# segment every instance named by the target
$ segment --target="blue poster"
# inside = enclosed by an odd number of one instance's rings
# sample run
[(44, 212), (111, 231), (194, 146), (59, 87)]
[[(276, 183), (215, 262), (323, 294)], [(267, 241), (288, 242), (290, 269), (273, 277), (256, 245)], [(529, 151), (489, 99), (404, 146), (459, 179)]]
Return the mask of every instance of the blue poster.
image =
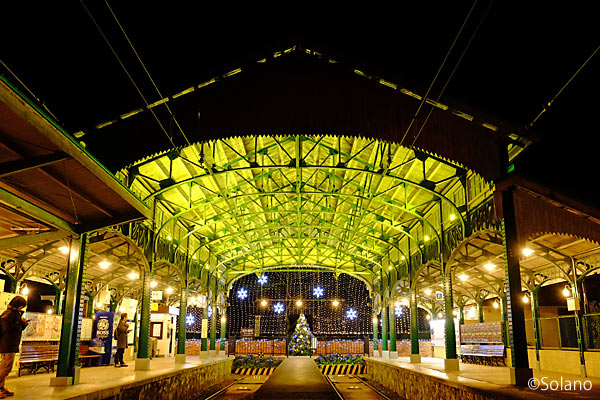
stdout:
[(102, 365), (109, 365), (110, 363), (112, 352), (113, 332), (114, 312), (96, 312), (96, 317), (94, 321), (92, 337), (94, 338), (98, 338), (103, 341), (104, 345), (105, 353), (101, 356), (99, 364)]

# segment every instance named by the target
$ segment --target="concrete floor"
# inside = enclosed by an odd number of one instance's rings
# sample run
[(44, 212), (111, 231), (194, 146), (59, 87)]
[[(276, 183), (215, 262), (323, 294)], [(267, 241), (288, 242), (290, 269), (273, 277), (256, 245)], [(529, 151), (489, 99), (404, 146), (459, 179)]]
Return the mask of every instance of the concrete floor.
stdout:
[(14, 392), (15, 396), (10, 398), (17, 400), (65, 399), (127, 384), (179, 370), (190, 368), (203, 364), (226, 358), (224, 355), (209, 359), (201, 359), (197, 356), (187, 356), (187, 364), (175, 364), (175, 357), (151, 359), (151, 369), (147, 371), (134, 371), (134, 362), (130, 361), (128, 367), (118, 368), (111, 366), (91, 367), (81, 369), (80, 381), (78, 385), (63, 387), (50, 387), (50, 380), (56, 373), (33, 375), (27, 375), (19, 377), (8, 377), (5, 384), (8, 389)]
[(300, 400), (304, 399), (317, 400), (337, 400), (338, 398), (334, 390), (322, 375), (313, 359), (308, 357), (290, 357), (283, 361), (260, 389), (256, 393), (253, 398), (256, 399), (289, 399)]
[(541, 390), (542, 386), (536, 390), (515, 387), (510, 384), (510, 372), (508, 367), (497, 367), (460, 363), (460, 371), (450, 372), (444, 372), (444, 360), (439, 358), (423, 357), (421, 364), (410, 364), (410, 357), (400, 357), (396, 359), (386, 359), (378, 357), (371, 357), (375, 360), (395, 365), (421, 373), (440, 378), (455, 384), (461, 384), (485, 390), (504, 392), (520, 397), (534, 399), (543, 396), (547, 398), (563, 398), (600, 399), (600, 378), (583, 378), (578, 375), (565, 374), (549, 371), (533, 371), (534, 378), (540, 380), (544, 378), (546, 382), (554, 381), (563, 382), (563, 388), (567, 381), (591, 381), (592, 390), (572, 391), (565, 391)]

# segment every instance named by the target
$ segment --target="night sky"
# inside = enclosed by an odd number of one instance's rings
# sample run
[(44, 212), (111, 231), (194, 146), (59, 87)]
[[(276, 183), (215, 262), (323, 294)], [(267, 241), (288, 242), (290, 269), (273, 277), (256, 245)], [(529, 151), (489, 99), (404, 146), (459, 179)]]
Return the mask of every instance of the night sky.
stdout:
[[(347, 4), (327, 7), (305, 3), (292, 7), (267, 8), (253, 4), (245, 8), (222, 4), (194, 6), (187, 2), (113, 2), (109, 3), (163, 96), (169, 95), (248, 62), (295, 44), (313, 48), (341, 61), (424, 92), (431, 82), (472, 5), (472, 1), (444, 2), (428, 1), (399, 5), (371, 2), (352, 8)], [(523, 127), (527, 126), (600, 44), (600, 37), (591, 2), (500, 2), (478, 1), (433, 89), (436, 94), (443, 87), (471, 37), (472, 41), (446, 90), (445, 100), (465, 104)], [(21, 1), (3, 5), (2, 41), (0, 60), (14, 72), (56, 116), (69, 133), (88, 128), (144, 104), (80, 1), (51, 2)], [(598, 129), (595, 122), (600, 56), (595, 56), (533, 127), (541, 140), (523, 155), (516, 166), (518, 172), (598, 206), (599, 202), (592, 185), (595, 180)], [(145, 97), (154, 101), (159, 98), (111, 14), (104, 1), (83, 1)], [(117, 145), (142, 147), (148, 153), (171, 147), (166, 137), (145, 132), (132, 132)], [(90, 152), (114, 170), (127, 161), (111, 159), (112, 143), (97, 140)], [(17, 81), (0, 65), (2, 73)]]

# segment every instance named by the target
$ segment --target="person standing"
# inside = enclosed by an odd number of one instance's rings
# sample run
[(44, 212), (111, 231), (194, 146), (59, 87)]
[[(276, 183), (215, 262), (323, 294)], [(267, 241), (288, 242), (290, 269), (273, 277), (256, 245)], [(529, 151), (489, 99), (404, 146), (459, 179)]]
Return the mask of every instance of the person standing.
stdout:
[(117, 341), (117, 351), (115, 355), (115, 367), (127, 367), (123, 359), (124, 351), (127, 347), (127, 334), (132, 330), (129, 330), (129, 326), (127, 323), (127, 317), (128, 317), (126, 313), (122, 313), (121, 318), (117, 327), (115, 330), (115, 337)]
[(2, 359), (0, 363), (0, 399), (15, 395), (5, 387), (5, 379), (11, 371), (13, 367), (15, 355), (19, 350), (22, 332), (30, 322), (23, 317), (23, 310), (27, 305), (27, 301), (24, 297), (16, 296), (9, 302), (7, 310), (3, 312), (0, 318), (0, 352)]

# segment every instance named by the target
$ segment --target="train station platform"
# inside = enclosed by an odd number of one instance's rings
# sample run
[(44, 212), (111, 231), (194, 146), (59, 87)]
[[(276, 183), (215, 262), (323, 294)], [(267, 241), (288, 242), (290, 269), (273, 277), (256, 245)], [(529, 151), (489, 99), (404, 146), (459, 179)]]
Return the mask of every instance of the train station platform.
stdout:
[(510, 385), (510, 368), (460, 363), (460, 371), (444, 372), (444, 359), (423, 356), (421, 364), (410, 364), (410, 357), (400, 357), (396, 359), (387, 359), (379, 357), (366, 358), (368, 379), (408, 400), (427, 398), (459, 399), (463, 398), (484, 399), (561, 399), (566, 397), (581, 399), (600, 399), (600, 379), (547, 371), (533, 371), (532, 388)]
[(207, 359), (201, 359), (196, 356), (188, 356), (186, 364), (175, 364), (175, 357), (159, 358), (152, 359), (149, 371), (135, 371), (132, 361), (128, 367), (118, 368), (111, 366), (90, 367), (81, 369), (79, 384), (71, 386), (50, 386), (50, 379), (56, 375), (53, 373), (7, 378), (5, 386), (16, 394), (11, 399), (19, 400), (60, 399), (92, 400), (111, 398), (117, 399), (124, 398), (151, 399), (187, 399), (194, 398), (221, 383), (227, 383), (232, 380), (231, 375), (231, 364), (234, 358), (228, 358), (224, 356)]
[(339, 399), (334, 390), (319, 370), (313, 359), (306, 357), (289, 357), (283, 361), (262, 387), (257, 391), (253, 398), (262, 400), (281, 399), (289, 399), (300, 400), (304, 399), (317, 400), (330, 400)]

